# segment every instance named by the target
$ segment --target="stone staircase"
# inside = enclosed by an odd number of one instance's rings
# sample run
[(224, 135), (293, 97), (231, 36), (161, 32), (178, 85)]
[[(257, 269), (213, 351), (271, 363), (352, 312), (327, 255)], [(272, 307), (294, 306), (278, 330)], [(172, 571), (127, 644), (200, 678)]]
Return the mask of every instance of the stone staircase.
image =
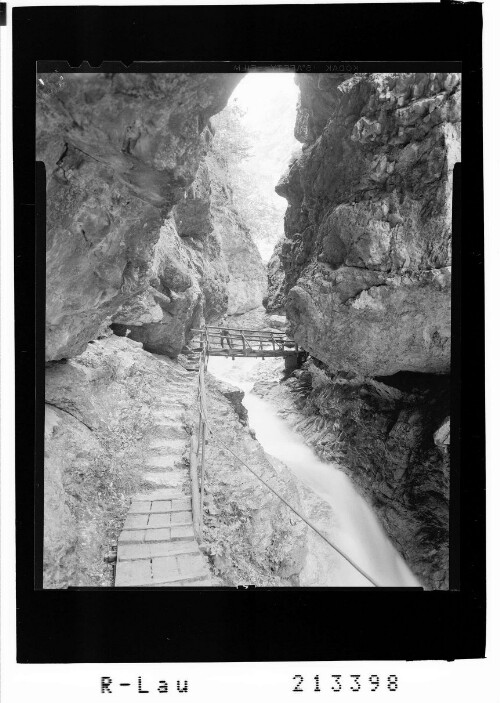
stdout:
[(207, 563), (201, 552), (194, 536), (191, 503), (191, 498), (174, 490), (159, 490), (146, 494), (136, 496), (129, 510), (118, 544), (115, 586), (211, 586), (211, 581)]
[(142, 491), (134, 496), (121, 533), (118, 540), (115, 587), (212, 586), (208, 564), (199, 547), (194, 535), (189, 468), (184, 456), (188, 450), (190, 437), (185, 427), (185, 415), (196, 401), (196, 376), (185, 369), (170, 367), (168, 379), (164, 394), (160, 394), (164, 399), (153, 411), (155, 424), (150, 436), (148, 457), (142, 472)]

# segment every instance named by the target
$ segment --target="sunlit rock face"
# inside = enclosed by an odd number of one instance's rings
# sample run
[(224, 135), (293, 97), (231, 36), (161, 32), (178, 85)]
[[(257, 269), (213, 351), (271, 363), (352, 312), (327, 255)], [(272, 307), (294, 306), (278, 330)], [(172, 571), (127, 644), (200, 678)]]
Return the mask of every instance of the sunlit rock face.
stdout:
[(460, 83), (458, 74), (413, 74), (297, 75), (301, 96), (296, 125), (296, 136), (305, 146), (275, 190), (289, 201), (285, 221), (285, 236), (278, 253), (282, 269), (270, 274), (271, 307), (286, 298), (286, 308), (296, 341), (333, 370), (364, 376), (390, 375), (400, 371), (448, 373), (450, 360), (450, 293), (452, 178), (453, 166), (460, 158)]
[[(64, 74), (61, 78), (42, 73), (38, 78), (37, 139), (37, 158), (45, 163), (47, 178), (46, 359), (58, 359), (77, 355), (113, 321), (142, 326), (171, 319), (173, 328), (184, 331), (208, 308), (209, 315), (226, 306), (225, 272), (216, 265), (199, 268), (203, 245), (187, 243), (173, 232), (172, 208), (183, 199), (208, 148), (207, 127), (209, 117), (222, 109), (240, 77), (235, 74)], [(173, 330), (163, 346), (174, 351), (184, 343)], [(200, 290), (212, 293), (207, 304)]]
[[(160, 229), (160, 235), (154, 249), (150, 293), (163, 312), (158, 319), (141, 321), (136, 309), (127, 306), (115, 315), (113, 329), (122, 334), (128, 329), (129, 338), (142, 342), (148, 351), (175, 356), (181, 351), (189, 337), (190, 328), (214, 322), (225, 315), (240, 315), (261, 305), (267, 284), (265, 267), (249, 232), (232, 204), (232, 195), (224, 171), (213, 154), (208, 152), (199, 166), (195, 179)], [(210, 130), (207, 128), (206, 141), (210, 143)]]

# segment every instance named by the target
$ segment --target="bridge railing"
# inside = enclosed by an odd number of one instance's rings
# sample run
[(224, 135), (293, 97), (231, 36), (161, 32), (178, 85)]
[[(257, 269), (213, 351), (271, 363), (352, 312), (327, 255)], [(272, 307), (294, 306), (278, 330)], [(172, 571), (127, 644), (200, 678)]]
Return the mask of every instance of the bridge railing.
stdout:
[(208, 354), (235, 356), (285, 356), (299, 353), (298, 344), (284, 333), (268, 330), (254, 330), (243, 328), (236, 328), (208, 326), (206, 328), (190, 330), (194, 333), (193, 343), (198, 344), (197, 351), (201, 351), (204, 345)]

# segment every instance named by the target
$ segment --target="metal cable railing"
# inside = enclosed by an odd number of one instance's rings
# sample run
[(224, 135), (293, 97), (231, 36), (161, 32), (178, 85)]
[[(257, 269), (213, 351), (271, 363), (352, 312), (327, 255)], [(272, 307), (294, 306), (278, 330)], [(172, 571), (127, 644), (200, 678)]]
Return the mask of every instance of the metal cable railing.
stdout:
[(205, 466), (206, 460), (205, 451), (207, 430), (218, 443), (223, 448), (235, 458), (300, 519), (334, 550), (341, 556), (370, 583), (376, 587), (381, 586), (356, 563), (339, 547), (327, 537), (312, 523), (294, 507), (277, 491), (228, 446), (224, 442), (208, 421), (208, 414), (205, 387), (205, 374), (207, 370), (209, 353), (208, 344), (205, 337), (200, 355), (198, 382), (199, 423), (197, 443), (193, 433), (191, 443), (191, 475), (193, 506), (193, 518), (197, 535), (200, 539), (203, 526), (203, 509)]

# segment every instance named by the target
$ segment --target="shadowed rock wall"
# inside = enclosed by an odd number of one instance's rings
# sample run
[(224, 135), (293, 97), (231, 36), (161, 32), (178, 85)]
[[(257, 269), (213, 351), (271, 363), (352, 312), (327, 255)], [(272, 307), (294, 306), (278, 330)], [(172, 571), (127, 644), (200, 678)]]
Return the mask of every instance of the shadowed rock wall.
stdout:
[[(126, 330), (132, 339), (142, 342), (148, 351), (175, 356), (181, 351), (186, 341), (190, 327), (219, 320), (223, 315), (240, 315), (261, 305), (267, 285), (266, 269), (248, 229), (233, 206), (231, 189), (227, 181), (227, 174), (210, 151), (202, 161), (193, 182), (161, 228), (152, 265), (154, 275), (150, 282), (152, 295), (162, 310), (162, 318), (144, 321), (137, 314), (137, 301), (135, 307), (127, 307), (115, 315), (113, 329), (118, 333), (124, 334)], [(207, 143), (212, 138), (207, 128)]]
[(230, 185), (231, 177), (214, 152), (209, 152), (200, 167), (195, 181), (189, 189), (184, 200), (175, 209), (175, 217), (180, 236), (198, 239), (210, 235), (217, 241), (226, 264), (228, 277), (227, 290), (228, 295), (227, 308), (227, 315), (239, 315), (260, 306), (267, 287), (266, 269), (248, 228), (239, 214), (233, 203), (233, 193)]
[(196, 247), (178, 237), (171, 215), (172, 208), (183, 199), (208, 149), (210, 137), (207, 127), (209, 117), (222, 109), (240, 77), (235, 74), (65, 74), (61, 76), (38, 75), (37, 158), (45, 163), (47, 176), (47, 266), (46, 357), (49, 361), (81, 354), (89, 340), (99, 337), (111, 322), (141, 325), (164, 323), (161, 332), (171, 328), (159, 345), (170, 354), (182, 349), (185, 331), (203, 315), (214, 316), (225, 309), (227, 272), (212, 241)]
[[(222, 171), (209, 151), (212, 139), (209, 117), (222, 109), (240, 77), (232, 74), (40, 74), (37, 81), (37, 158), (45, 163), (47, 178), (46, 422), (44, 484), (44, 588), (62, 588), (74, 585), (112, 586), (111, 567), (103, 561), (106, 551), (116, 540), (151, 447), (147, 442), (156, 411), (181, 410), (190, 394), (175, 378), (176, 362), (148, 354), (148, 350), (174, 357), (184, 348), (190, 327), (260, 306), (266, 283), (265, 269), (248, 232), (232, 205), (232, 196)], [(172, 439), (172, 455), (180, 449)]]

